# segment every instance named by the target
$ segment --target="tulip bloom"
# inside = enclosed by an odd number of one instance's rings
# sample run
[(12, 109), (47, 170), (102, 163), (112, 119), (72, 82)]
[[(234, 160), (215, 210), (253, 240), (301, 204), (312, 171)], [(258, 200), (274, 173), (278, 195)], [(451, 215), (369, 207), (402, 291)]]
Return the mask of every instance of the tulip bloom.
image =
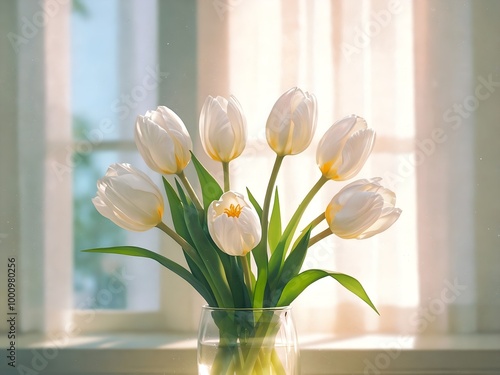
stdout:
[(368, 180), (358, 180), (346, 186), (337, 193), (326, 208), (325, 215), (327, 221), (332, 232), (338, 236), (345, 239), (363, 239), (371, 237), (389, 228), (399, 217), (401, 213), (401, 209), (395, 208), (396, 196), (392, 191), (383, 187), (379, 184), (381, 177)]
[(203, 106), (201, 111), (199, 124), (201, 140), (205, 152), (214, 160), (227, 163), (239, 156), (245, 148), (247, 136), (247, 124), (241, 106), (234, 96), (230, 96), (229, 101), (219, 95), (215, 98), (208, 96)]
[(220, 200), (211, 202), (207, 212), (207, 221), (209, 233), (214, 241), (221, 250), (230, 255), (237, 256), (244, 256), (256, 246), (257, 246), (261, 239), (261, 229), (259, 217), (254, 208), (246, 202), (241, 194), (230, 191), (223, 194)]
[(266, 129), (266, 135), (269, 146), (275, 151), (278, 156), (293, 155), (297, 154), (305, 150), (311, 142), (316, 128), (317, 118), (317, 108), (315, 96), (296, 88), (292, 88), (283, 94), (274, 105), (267, 120)]
[(375, 137), (375, 132), (371, 129), (367, 129), (367, 125), (364, 119), (355, 115), (351, 115), (339, 120), (330, 127), (319, 142), (316, 155), (317, 163), (324, 177), (334, 180), (340, 181), (347, 180), (355, 176), (361, 169), (364, 165), (373, 148)]
[(192, 142), (188, 132), (183, 122), (173, 111), (168, 108), (160, 105), (156, 110), (146, 112), (145, 116), (138, 116), (136, 121), (135, 134), (135, 139), (136, 145), (141, 155), (148, 166), (153, 170), (162, 174), (179, 174), (187, 165), (191, 158)]
[(151, 229), (161, 222), (164, 208), (164, 202), (160, 191), (150, 178), (144, 173), (128, 164), (113, 164), (107, 170), (106, 175), (97, 182), (97, 196), (91, 200), (99, 213), (112, 221), (117, 225), (125, 229), (133, 231), (145, 231)]

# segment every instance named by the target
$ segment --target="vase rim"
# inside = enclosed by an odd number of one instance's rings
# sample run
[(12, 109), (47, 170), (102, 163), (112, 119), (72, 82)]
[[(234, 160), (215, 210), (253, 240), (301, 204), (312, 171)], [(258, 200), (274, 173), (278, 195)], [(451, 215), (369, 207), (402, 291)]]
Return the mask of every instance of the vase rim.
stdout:
[(201, 307), (205, 310), (223, 311), (221, 310), (230, 311), (287, 311), (291, 310), (292, 306), (267, 307), (261, 307), (257, 308), (251, 307), (247, 308), (229, 307), (213, 307), (206, 304)]

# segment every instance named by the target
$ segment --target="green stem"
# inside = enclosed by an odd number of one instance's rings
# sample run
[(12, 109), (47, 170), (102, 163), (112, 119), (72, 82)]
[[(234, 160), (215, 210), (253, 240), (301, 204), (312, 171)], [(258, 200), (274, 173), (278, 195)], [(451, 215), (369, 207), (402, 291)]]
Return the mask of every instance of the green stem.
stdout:
[(223, 170), (224, 188), (224, 192), (226, 192), (230, 190), (230, 177), (229, 166), (229, 162), (222, 162)]
[[(302, 233), (310, 228), (312, 230), (313, 229), (325, 219), (325, 213), (323, 212), (317, 217), (308, 224), (301, 232)], [(296, 246), (300, 241), (302, 237), (303, 236), (299, 236), (295, 241), (293, 245), (293, 248), (297, 247)], [(324, 237), (316, 239), (313, 243), (309, 242), (308, 247), (312, 246), (314, 244), (319, 241)], [(311, 237), (310, 242), (312, 239)]]
[(252, 302), (253, 298), (253, 288), (251, 274), (251, 270), (250, 265), (246, 256), (240, 256), (242, 257), (238, 257), (242, 268), (243, 270), (245, 283), (247, 287), (249, 294), (250, 299)]
[(272, 171), (267, 188), (263, 207), (262, 214), (262, 220), (261, 218), (262, 226), (262, 237), (261, 241), (264, 245), (263, 248), (267, 250), (268, 225), (270, 204), (272, 194), (279, 171), (285, 155), (281, 156), (277, 155)]
[[(258, 360), (263, 349), (274, 346), (275, 336), (279, 329), (279, 323), (274, 321), (268, 321), (268, 312), (264, 311), (262, 314), (261, 318), (256, 324), (257, 329), (246, 357), (243, 369), (242, 374), (251, 374), (252, 369), (255, 367)], [(263, 368), (267, 368), (268, 363), (263, 362)]]
[(195, 263), (203, 274), (207, 281), (212, 291), (217, 302), (218, 306), (225, 306), (223, 298), (210, 275), (203, 261), (199, 255), (196, 249), (190, 244), (182, 237), (164, 223), (161, 222), (155, 226), (171, 237), (174, 241), (178, 243), (182, 248)]
[(191, 257), (195, 260), (199, 258), (198, 254), (195, 248), (190, 244), (182, 237), (164, 223), (160, 222), (156, 227), (158, 228), (168, 235), (178, 243)]
[(204, 210), (197, 195), (189, 181), (184, 173), (184, 171), (180, 171), (177, 175), (186, 189), (187, 192), (193, 202), (195, 206), (199, 212), (203, 213)]
[[(287, 226), (284, 233), (287, 233), (287, 240), (284, 255), (286, 255), (288, 247), (291, 241), (298, 223), (304, 212), (307, 207), (313, 198), (322, 187), (329, 180), (322, 175), (309, 192), (298, 207), (291, 219), (289, 225), (293, 224), (292, 228)], [(314, 219), (317, 220), (318, 218)]]
[(273, 350), (271, 356), (271, 361), (276, 374), (277, 375), (286, 375), (286, 372), (280, 359), (276, 351), (277, 350), (273, 348)]
[(310, 227), (313, 229), (325, 219), (325, 212), (322, 212), (321, 214), (312, 221), (306, 226), (306, 229)]
[(308, 247), (310, 247), (317, 243), (318, 242), (332, 234), (332, 232), (330, 228), (328, 228), (309, 239)]

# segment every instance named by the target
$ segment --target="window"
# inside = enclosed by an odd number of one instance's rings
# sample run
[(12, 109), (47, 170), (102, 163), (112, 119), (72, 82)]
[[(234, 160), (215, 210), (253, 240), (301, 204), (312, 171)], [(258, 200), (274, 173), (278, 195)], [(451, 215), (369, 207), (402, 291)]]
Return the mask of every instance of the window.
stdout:
[[(395, 226), (377, 238), (355, 242), (339, 241), (332, 237), (312, 250), (306, 266), (331, 268), (358, 277), (383, 314), (380, 318), (329, 280), (314, 286), (298, 300), (295, 309), (301, 332), (361, 332), (497, 332), (499, 302), (497, 290), (500, 228), (498, 190), (498, 116), (498, 26), (491, 18), (499, 6), (494, 2), (465, 2), (463, 8), (446, 1), (433, 5), (429, 2), (268, 1), (228, 2), (221, 9), (214, 2), (176, 1), (79, 1), (73, 3), (73, 13), (59, 2), (45, 24), (36, 21), (42, 12), (39, 3), (1, 4), (6, 38), (0, 46), (8, 58), (0, 71), (7, 90), (3, 91), (1, 151), (2, 172), (12, 177), (2, 181), (0, 240), (8, 255), (19, 258), (23, 292), (21, 303), (24, 332), (66, 330), (77, 325), (82, 331), (134, 328), (193, 331), (197, 324), (196, 311), (203, 301), (175, 276), (148, 261), (76, 256), (68, 249), (83, 247), (121, 243), (147, 245), (153, 250), (174, 252), (178, 248), (153, 232), (138, 236), (116, 230), (93, 212), (89, 200), (95, 190), (95, 180), (112, 162), (131, 162), (148, 171), (134, 150), (132, 132), (135, 116), (161, 103), (170, 107), (186, 122), (192, 136), (196, 137), (199, 108), (206, 95), (237, 95), (249, 119), (251, 140), (243, 157), (232, 164), (235, 189), (243, 190), (249, 180), (255, 196), (262, 197), (269, 173), (269, 160), (263, 128), (274, 99), (295, 84), (317, 95), (320, 111), (317, 138), (336, 120), (352, 111), (364, 117), (378, 133), (378, 142), (370, 161), (359, 177), (381, 176), (396, 191), (403, 216)], [(316, 173), (313, 145), (304, 155), (287, 158), (279, 182), (283, 202), (292, 209), (308, 188)], [(310, 213), (321, 210), (341, 185), (329, 184), (311, 207)], [(127, 288), (111, 294), (105, 290), (116, 274)], [(27, 34), (26, 18), (38, 32)], [(216, 176), (220, 167), (207, 161)], [(94, 235), (96, 225), (108, 235)], [(97, 262), (85, 269), (84, 262)], [(199, 141), (195, 151), (201, 156)]]
[[(151, 22), (135, 31), (137, 40), (131, 38), (134, 24), (130, 25), (126, 14), (133, 12), (133, 7), (116, 2), (80, 1), (73, 9), (71, 20), (71, 61), (72, 115), (74, 144), (72, 149), (74, 162), (73, 174), (74, 218), (74, 307), (81, 309), (157, 310), (159, 303), (159, 272), (156, 266), (145, 260), (105, 255), (85, 254), (80, 251), (87, 248), (113, 246), (122, 243), (142, 242), (142, 246), (157, 247), (157, 233), (150, 232), (144, 235), (126, 232), (102, 217), (90, 203), (95, 194), (97, 179), (103, 176), (108, 165), (118, 162), (126, 162), (136, 165), (142, 163), (133, 143), (133, 124), (135, 115), (155, 105), (158, 82), (154, 69), (157, 64), (154, 43), (156, 35), (156, 24)], [(141, 10), (141, 18), (151, 18), (155, 11), (155, 2), (148, 2)], [(123, 282), (125, 276), (135, 282)], [(112, 292), (107, 285), (116, 284)]]

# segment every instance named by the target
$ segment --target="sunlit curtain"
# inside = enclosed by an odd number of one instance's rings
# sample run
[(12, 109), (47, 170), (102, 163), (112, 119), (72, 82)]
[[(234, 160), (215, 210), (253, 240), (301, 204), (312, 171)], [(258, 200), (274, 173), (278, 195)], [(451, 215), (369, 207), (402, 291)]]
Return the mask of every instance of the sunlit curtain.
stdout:
[(500, 303), (498, 266), (500, 262), (500, 202), (497, 195), (500, 187), (499, 150), (497, 143), (500, 132), (500, 113), (498, 109), (500, 78), (498, 63), (500, 56), (499, 26), (494, 17), (500, 10), (500, 3), (493, 1), (467, 1), (459, 6), (453, 1), (424, 1), (415, 6), (416, 101), (417, 147), (421, 154), (431, 154), (417, 167), (419, 268), (421, 305), (431, 317), (424, 319), (420, 310), (420, 325), (436, 331), (483, 332), (500, 330)]
[[(0, 45), (1, 61), (0, 70), (1, 94), (0, 115), (2, 119), (0, 139), (1, 181), (0, 192), (0, 247), (3, 258), (15, 258), (17, 296), (15, 309), (19, 317), (19, 332), (56, 330), (63, 329), (70, 319), (71, 303), (72, 271), (71, 172), (72, 166), (71, 151), (69, 87), (69, 23), (70, 5), (61, 5), (49, 21), (40, 28), (40, 4), (28, 1), (12, 2), (3, 2), (0, 9), (3, 39)], [(35, 17), (39, 26), (29, 29), (27, 16)], [(2, 290), (0, 296), (1, 301), (7, 301), (7, 290)], [(6, 316), (8, 307), (6, 302), (1, 311)], [(8, 326), (2, 323), (0, 330)]]
[[(361, 281), (381, 313), (380, 317), (332, 280), (324, 280), (309, 288), (294, 304), (299, 330), (311, 332), (395, 332), (422, 333), (457, 331), (475, 331), (480, 304), (476, 304), (477, 276), (476, 257), (480, 250), (493, 259), (492, 250), (475, 241), (473, 209), (477, 195), (472, 179), (463, 179), (475, 173), (473, 133), (477, 118), (463, 119), (471, 125), (459, 134), (449, 134), (449, 141), (444, 142), (440, 130), (446, 109), (472, 92), (475, 86), (473, 33), (488, 33), (492, 30), (477, 30), (482, 17), (488, 17), (487, 9), (472, 19), (482, 6), (465, 2), (459, 6), (453, 1), (422, 2), (350, 1), (337, 0), (311, 1), (301, 0), (263, 1), (243, 1), (218, 9), (202, 5), (200, 11), (199, 50), (200, 72), (209, 74), (200, 74), (200, 106), (205, 95), (237, 95), (247, 115), (251, 140), (243, 156), (232, 164), (233, 187), (242, 191), (248, 186), (254, 195), (262, 200), (274, 157), (267, 147), (264, 126), (275, 98), (291, 87), (298, 86), (315, 94), (318, 98), (319, 118), (316, 140), (304, 154), (286, 158), (278, 183), (285, 218), (289, 218), (300, 201), (319, 175), (315, 162), (315, 144), (324, 131), (337, 119), (352, 113), (362, 116), (377, 133), (377, 142), (370, 161), (357, 178), (383, 176), (385, 184), (396, 192), (403, 213), (399, 221), (385, 233), (368, 240), (341, 240), (332, 236), (312, 248), (303, 268), (322, 268), (350, 274)], [(320, 212), (343, 184), (330, 182), (312, 203), (302, 223), (306, 224)], [(491, 314), (492, 300), (484, 300), (484, 314)], [(492, 273), (482, 278), (491, 281), (494, 277)], [(213, 170), (220, 175), (220, 167), (214, 165)], [(492, 1), (483, 6), (498, 7)], [(498, 328), (494, 321), (487, 329)]]

